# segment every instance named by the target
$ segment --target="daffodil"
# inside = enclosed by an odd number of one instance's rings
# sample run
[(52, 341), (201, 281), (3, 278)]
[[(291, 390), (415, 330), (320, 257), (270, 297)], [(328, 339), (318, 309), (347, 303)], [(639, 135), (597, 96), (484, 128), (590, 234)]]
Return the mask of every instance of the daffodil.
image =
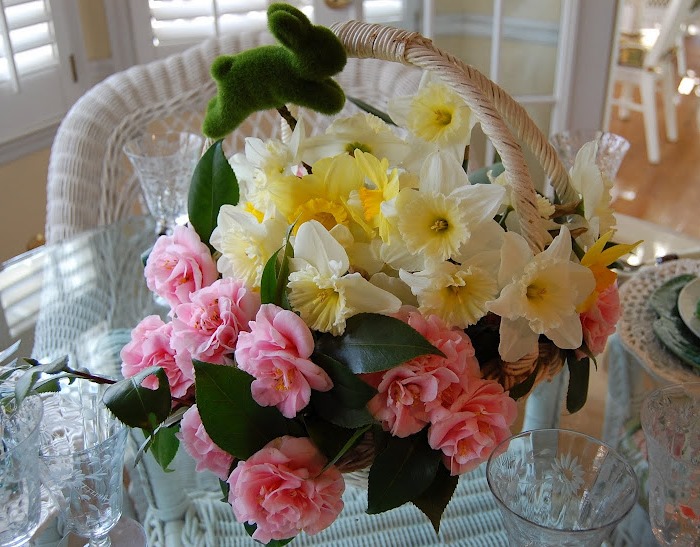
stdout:
[(469, 144), (472, 128), (476, 120), (467, 104), (452, 88), (434, 79), (428, 74), (421, 82), (418, 92), (412, 96), (396, 97), (388, 103), (388, 111), (393, 120), (400, 125), (409, 129), (412, 135), (438, 148), (443, 151), (452, 153), (460, 161), (464, 158), (465, 148)]
[(587, 231), (576, 240), (587, 249), (602, 234), (615, 227), (616, 223), (611, 204), (612, 199), (611, 192), (613, 184), (601, 171), (596, 163), (597, 144), (594, 140), (583, 146), (578, 152), (570, 172), (571, 185), (579, 194), (583, 201), (584, 218), (587, 224)]
[(405, 141), (395, 134), (391, 127), (377, 116), (367, 113), (359, 113), (348, 117), (336, 120), (328, 126), (324, 134), (306, 139), (303, 145), (303, 155), (306, 162), (313, 163), (324, 157), (331, 157), (344, 153), (353, 155), (356, 149), (381, 158), (386, 158), (394, 165), (399, 165), (410, 152), (410, 147)]
[(288, 227), (286, 223), (280, 219), (273, 217), (260, 222), (254, 214), (232, 205), (223, 205), (220, 209), (216, 226), (211, 234), (210, 243), (221, 255), (217, 262), (217, 268), (224, 277), (232, 277), (242, 279), (251, 287), (259, 287), (264, 267), (269, 258), (280, 248), (284, 241)]
[(419, 190), (402, 189), (396, 199), (396, 208), (398, 216), (398, 228), (404, 239), (407, 249), (413, 254), (421, 253), (433, 260), (443, 261), (454, 257), (459, 251), (460, 247), (468, 241), (475, 226), (492, 218), (499, 208), (505, 192), (503, 187), (496, 185), (471, 185), (459, 161), (446, 155), (435, 152), (429, 155), (421, 170)]
[(595, 277), (596, 283), (595, 288), (585, 301), (579, 307), (579, 312), (587, 311), (595, 302), (600, 294), (613, 284), (617, 278), (617, 274), (608, 268), (611, 264), (623, 256), (631, 252), (641, 241), (631, 244), (616, 244), (606, 248), (614, 233), (611, 229), (600, 237), (589, 249), (581, 259), (581, 264), (589, 268)]
[(342, 245), (317, 221), (312, 220), (300, 225), (293, 244), (294, 258), (290, 259), (290, 272), (288, 286), (288, 299), (293, 309), (298, 312), (306, 324), (313, 330), (339, 335), (344, 332), (347, 319), (359, 313), (366, 312), (390, 314), (397, 312), (401, 305), (401, 301), (393, 295), (364, 279), (360, 273), (348, 273), (349, 259)]
[(352, 218), (347, 205), (351, 193), (358, 190), (363, 185), (363, 176), (358, 168), (355, 159), (351, 156), (343, 154), (330, 158), (324, 158), (313, 164), (311, 173), (304, 176), (294, 187), (294, 193), (287, 205), (287, 209), (290, 213), (287, 219), (290, 223), (294, 223), (297, 227), (310, 220), (318, 220), (328, 231), (337, 224), (350, 225)]
[(518, 234), (511, 232), (506, 233), (501, 251), (501, 262), (499, 274), (499, 284), (503, 287), (498, 298), (486, 305), (488, 309), (501, 317), (500, 330), (499, 353), (504, 361), (513, 362), (536, 349), (539, 335), (543, 334), (561, 349), (575, 349), (580, 347), (582, 342), (582, 328), (577, 308), (595, 288), (595, 279), (590, 269), (571, 260), (571, 238), (568, 228), (562, 226), (559, 234), (546, 250), (534, 256), (526, 240)]

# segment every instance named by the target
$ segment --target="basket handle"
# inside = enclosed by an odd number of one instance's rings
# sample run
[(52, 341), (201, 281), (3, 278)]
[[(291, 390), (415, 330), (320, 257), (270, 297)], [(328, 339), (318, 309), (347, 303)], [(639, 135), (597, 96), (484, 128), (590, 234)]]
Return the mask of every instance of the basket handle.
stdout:
[(435, 47), (430, 40), (417, 33), (380, 25), (353, 21), (332, 24), (331, 30), (342, 40), (349, 57), (381, 59), (419, 67), (431, 71), (463, 98), (480, 121), (484, 133), (492, 142), (499, 153), (514, 191), (514, 207), (519, 213), (523, 235), (535, 254), (544, 248), (544, 234), (540, 228), (535, 189), (521, 148), (513, 133), (531, 149), (549, 177), (559, 197), (565, 202), (577, 199), (576, 193), (570, 185), (569, 178), (555, 151), (523, 108), (502, 89), (475, 69)]

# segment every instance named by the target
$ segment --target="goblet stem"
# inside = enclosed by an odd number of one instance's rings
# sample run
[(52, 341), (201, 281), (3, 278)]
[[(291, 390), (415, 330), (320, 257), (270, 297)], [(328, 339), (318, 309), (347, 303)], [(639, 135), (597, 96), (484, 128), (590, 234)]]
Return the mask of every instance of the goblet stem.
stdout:
[(89, 542), (85, 547), (110, 547), (112, 544), (111, 540), (109, 536), (109, 531), (103, 535), (97, 536), (92, 536), (89, 538)]

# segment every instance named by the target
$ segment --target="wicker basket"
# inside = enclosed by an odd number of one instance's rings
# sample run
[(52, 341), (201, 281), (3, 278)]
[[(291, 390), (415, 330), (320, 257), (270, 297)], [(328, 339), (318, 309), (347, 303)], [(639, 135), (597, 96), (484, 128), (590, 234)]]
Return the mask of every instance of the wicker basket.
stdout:
[[(349, 57), (377, 59), (411, 65), (430, 72), (462, 97), (478, 119), (485, 135), (490, 139), (500, 156), (513, 189), (513, 205), (519, 216), (522, 234), (535, 254), (543, 251), (545, 239), (536, 202), (536, 193), (523, 151), (524, 146), (533, 154), (549, 179), (560, 201), (564, 203), (576, 202), (579, 197), (572, 187), (566, 170), (544, 134), (540, 131), (522, 106), (501, 88), (474, 68), (434, 46), (432, 42), (418, 33), (355, 21), (334, 24), (331, 28), (344, 45)], [(539, 345), (538, 350), (513, 363), (506, 363), (497, 358), (481, 365), (485, 377), (498, 380), (506, 390), (523, 381), (537, 369), (535, 383), (551, 379), (560, 372), (564, 364), (563, 353), (551, 343), (546, 342)], [(372, 438), (367, 436), (339, 462), (341, 469), (347, 472), (367, 467), (372, 461)], [(361, 472), (357, 478), (361, 482), (366, 478)]]

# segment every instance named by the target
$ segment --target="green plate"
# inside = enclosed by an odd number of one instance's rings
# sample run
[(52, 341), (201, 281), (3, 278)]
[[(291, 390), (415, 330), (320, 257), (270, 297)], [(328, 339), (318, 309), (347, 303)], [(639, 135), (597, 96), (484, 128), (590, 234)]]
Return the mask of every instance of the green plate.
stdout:
[(655, 290), (650, 297), (649, 305), (659, 317), (653, 322), (653, 330), (660, 342), (672, 353), (689, 366), (700, 369), (700, 339), (693, 334), (680, 317), (678, 309), (678, 297), (680, 292), (687, 283), (696, 279), (696, 275), (686, 274), (674, 278), (668, 281)]

